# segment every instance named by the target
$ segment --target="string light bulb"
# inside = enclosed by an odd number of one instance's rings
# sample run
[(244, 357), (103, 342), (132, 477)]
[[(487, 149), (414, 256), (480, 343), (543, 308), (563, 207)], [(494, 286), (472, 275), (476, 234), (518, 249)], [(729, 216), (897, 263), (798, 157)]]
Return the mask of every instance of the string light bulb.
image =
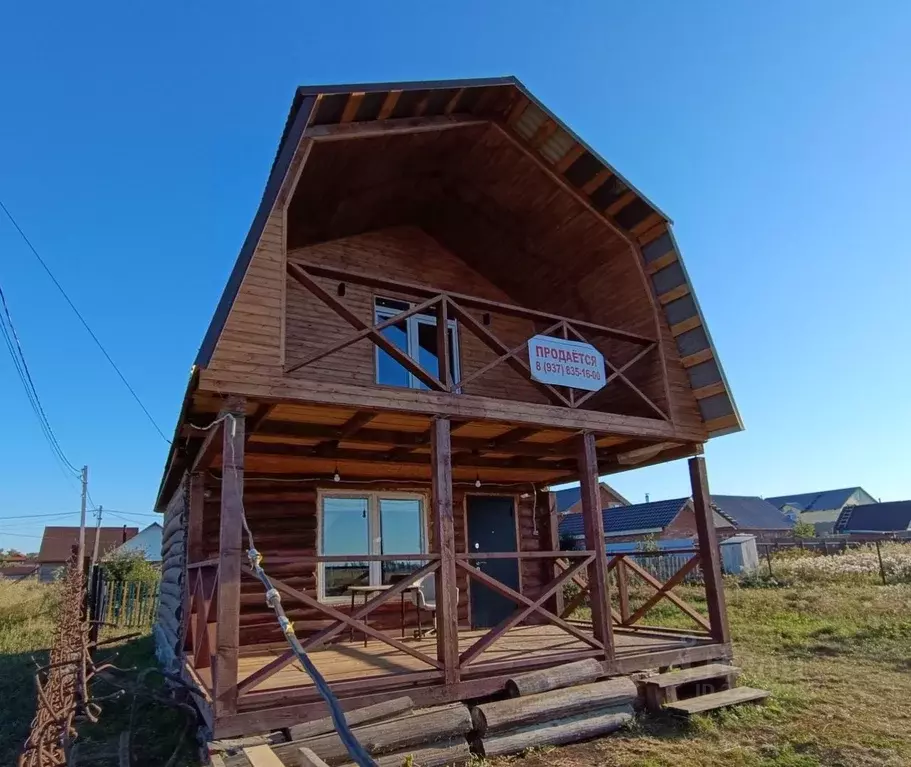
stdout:
[(476, 471), (476, 479), (474, 484), (475, 488), (480, 488), (482, 484), (478, 474)]
[(336, 464), (333, 477), (333, 481), (338, 484), (341, 480), (341, 477), (338, 468), (337, 464)]

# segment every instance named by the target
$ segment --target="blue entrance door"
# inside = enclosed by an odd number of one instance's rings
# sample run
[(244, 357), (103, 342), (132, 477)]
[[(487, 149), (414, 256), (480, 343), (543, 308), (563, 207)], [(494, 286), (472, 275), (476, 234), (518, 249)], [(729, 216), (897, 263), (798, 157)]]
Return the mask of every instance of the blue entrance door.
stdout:
[[(515, 510), (513, 498), (508, 497), (468, 495), (467, 500), (468, 554), (517, 551)], [(516, 603), (473, 578), (470, 588), (471, 622), (473, 628), (493, 627), (513, 613), (519, 607)], [(491, 577), (519, 592), (519, 578), (518, 559), (477, 559), (469, 562)]]

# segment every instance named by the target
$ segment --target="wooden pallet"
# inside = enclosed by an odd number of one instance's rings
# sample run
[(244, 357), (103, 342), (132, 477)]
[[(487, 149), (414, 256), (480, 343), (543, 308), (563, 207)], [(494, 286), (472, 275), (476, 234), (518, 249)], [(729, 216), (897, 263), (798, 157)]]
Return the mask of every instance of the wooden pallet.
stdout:
[(689, 716), (696, 714), (744, 703), (762, 701), (770, 696), (770, 691), (747, 687), (738, 687), (711, 694), (704, 695), (680, 701), (664, 704), (664, 710), (674, 714)]

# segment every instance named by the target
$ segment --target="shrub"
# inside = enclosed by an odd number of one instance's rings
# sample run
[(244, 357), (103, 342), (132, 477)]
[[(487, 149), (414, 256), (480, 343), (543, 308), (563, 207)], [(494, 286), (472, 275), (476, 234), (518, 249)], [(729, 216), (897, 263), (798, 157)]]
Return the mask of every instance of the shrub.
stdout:
[(101, 563), (107, 579), (121, 581), (139, 581), (149, 583), (157, 582), (160, 578), (160, 569), (146, 560), (141, 552), (123, 552), (112, 555)]

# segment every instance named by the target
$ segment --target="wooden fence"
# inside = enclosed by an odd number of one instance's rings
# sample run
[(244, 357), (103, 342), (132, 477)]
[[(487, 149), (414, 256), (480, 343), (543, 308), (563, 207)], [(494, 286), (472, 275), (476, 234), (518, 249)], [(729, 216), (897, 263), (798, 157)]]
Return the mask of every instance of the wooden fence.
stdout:
[(146, 581), (112, 580), (107, 578), (101, 569), (97, 568), (93, 574), (90, 600), (92, 621), (120, 628), (144, 628), (151, 627), (155, 621), (159, 595), (159, 583)]

